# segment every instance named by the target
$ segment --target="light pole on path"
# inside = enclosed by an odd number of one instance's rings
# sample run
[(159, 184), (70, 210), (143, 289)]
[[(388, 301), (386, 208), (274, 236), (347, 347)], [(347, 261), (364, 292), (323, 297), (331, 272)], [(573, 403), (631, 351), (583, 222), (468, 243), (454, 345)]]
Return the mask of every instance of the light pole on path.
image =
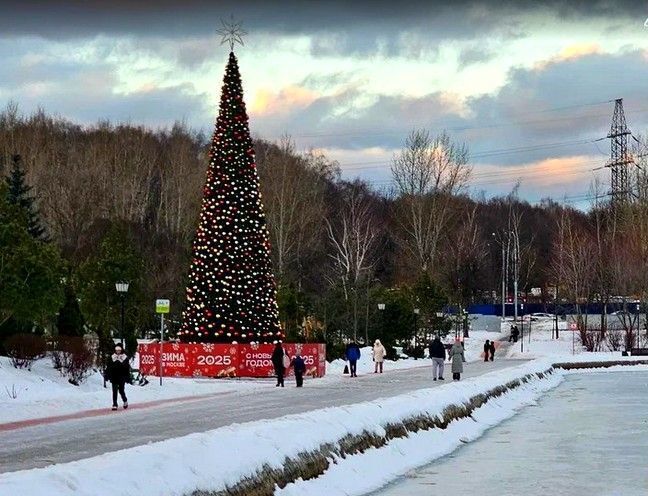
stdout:
[(129, 288), (129, 283), (124, 281), (115, 283), (116, 290), (120, 297), (121, 308), (120, 323), (120, 343), (123, 349), (124, 343), (125, 314), (125, 298)]

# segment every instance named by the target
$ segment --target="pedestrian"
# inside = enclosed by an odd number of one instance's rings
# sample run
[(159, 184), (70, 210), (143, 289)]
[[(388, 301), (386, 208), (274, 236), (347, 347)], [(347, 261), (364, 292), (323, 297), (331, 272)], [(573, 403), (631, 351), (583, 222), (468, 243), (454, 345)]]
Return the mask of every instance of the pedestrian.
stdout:
[(512, 342), (514, 338), (514, 327), (512, 324), (510, 327), (509, 342)]
[(106, 379), (110, 381), (112, 385), (112, 410), (118, 410), (118, 392), (121, 397), (124, 409), (128, 409), (128, 401), (125, 392), (125, 383), (132, 383), (131, 372), (129, 360), (123, 349), (122, 345), (116, 344), (114, 348), (114, 352), (111, 356), (106, 371)]
[(517, 343), (519, 338), (520, 332), (517, 325), (515, 325), (513, 330), (514, 336), (514, 342)]
[(496, 349), (494, 340), (493, 342), (492, 340), (489, 347), (490, 355), (490, 361), (494, 361), (494, 354)]
[[(282, 344), (280, 341), (275, 343), (275, 348), (272, 355), (272, 362), (277, 380), (276, 387), (284, 387), (284, 380), (285, 372), (287, 367), (286, 362), (287, 356), (282, 346)], [(289, 358), (288, 360), (288, 366), (290, 363)]]
[(460, 380), (460, 376), (463, 371), (463, 364), (466, 360), (465, 361), (464, 349), (461, 343), (460, 338), (456, 338), (455, 342), (451, 349), (449, 353), (449, 357), (452, 363), (451, 368), (453, 375), (453, 380)]
[(303, 376), (306, 370), (305, 363), (299, 352), (293, 357), (292, 362), (293, 369), (295, 374), (296, 382), (296, 387), (303, 387)]
[(490, 341), (488, 340), (486, 340), (484, 346), (483, 345), (484, 357), (484, 361), (487, 362), (489, 361), (490, 345)]
[(433, 381), (444, 380), (443, 374), (444, 372), (444, 362), (446, 358), (446, 351), (445, 347), (438, 336), (436, 336), (429, 346), (429, 351), (430, 357), (433, 362)]
[(386, 349), (384, 347), (381, 343), (379, 339), (376, 339), (373, 348), (373, 360), (375, 363), (375, 368), (374, 373), (379, 373), (377, 372), (383, 373), (383, 364), (386, 353)]
[(361, 356), (361, 352), (359, 347), (357, 343), (354, 341), (347, 345), (345, 353), (346, 358), (349, 362), (350, 374), (351, 377), (357, 377), (357, 362)]

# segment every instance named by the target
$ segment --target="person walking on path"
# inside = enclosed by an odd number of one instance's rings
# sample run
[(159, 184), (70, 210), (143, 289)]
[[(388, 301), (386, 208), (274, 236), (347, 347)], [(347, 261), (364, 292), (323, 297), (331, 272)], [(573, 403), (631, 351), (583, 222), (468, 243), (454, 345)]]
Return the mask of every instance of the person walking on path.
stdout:
[(490, 355), (490, 361), (494, 361), (494, 354), (496, 349), (494, 340), (493, 342), (492, 340), (490, 343), (489, 349)]
[(121, 397), (124, 409), (128, 409), (128, 401), (125, 392), (125, 383), (132, 383), (129, 360), (121, 345), (115, 345), (114, 352), (110, 358), (106, 371), (106, 379), (110, 381), (112, 385), (112, 410), (118, 410), (118, 392)]
[(489, 361), (490, 348), (491, 344), (489, 340), (486, 340), (484, 345), (483, 347), (484, 357), (484, 361), (487, 362)]
[(294, 358), (293, 356), (292, 364), (295, 375), (296, 383), (296, 387), (303, 387), (303, 376), (306, 370), (305, 362), (298, 352)]
[(444, 372), (444, 363), (446, 356), (446, 352), (445, 347), (438, 336), (436, 336), (429, 346), (429, 353), (431, 358), (433, 362), (433, 381), (444, 380), (443, 374)]
[(460, 380), (460, 376), (463, 371), (463, 364), (466, 360), (465, 361), (464, 349), (459, 338), (456, 338), (455, 342), (451, 349), (450, 348), (449, 357), (452, 363), (451, 368), (453, 375), (453, 380)]
[(350, 377), (357, 377), (357, 362), (361, 355), (361, 351), (355, 340), (347, 345), (345, 353), (346, 358), (349, 362), (350, 373)]
[(377, 338), (373, 347), (373, 360), (375, 363), (375, 368), (374, 373), (379, 373), (377, 372), (383, 373), (383, 364), (386, 353), (386, 349), (384, 347), (381, 343)]
[(277, 380), (276, 387), (284, 387), (284, 380), (285, 372), (287, 367), (286, 362), (287, 361), (289, 367), (290, 361), (285, 352), (282, 346), (282, 342), (277, 342), (274, 350), (272, 356), (272, 362)]

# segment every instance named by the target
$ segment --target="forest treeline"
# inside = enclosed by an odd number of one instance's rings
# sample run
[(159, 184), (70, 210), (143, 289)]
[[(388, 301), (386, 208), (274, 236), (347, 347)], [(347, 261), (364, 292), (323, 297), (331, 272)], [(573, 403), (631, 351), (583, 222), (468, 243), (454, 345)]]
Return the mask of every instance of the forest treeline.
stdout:
[[(586, 213), (548, 199), (535, 206), (517, 197), (515, 190), (506, 196), (488, 199), (468, 196), (472, 171), (469, 146), (444, 133), (434, 136), (421, 129), (408, 135), (391, 165), (394, 188), (378, 192), (362, 180), (342, 180), (339, 165), (320, 152), (298, 152), (288, 138), (275, 143), (258, 138), (254, 144), (272, 249), (282, 323), (290, 339), (326, 339), (330, 344), (352, 336), (362, 341), (379, 336), (391, 344), (444, 325), (436, 315), (449, 305), (465, 308), (469, 303), (499, 301), (503, 274), (509, 294), (516, 274), (520, 293), (541, 287), (540, 301), (552, 301), (551, 287), (572, 301), (604, 301), (615, 295), (644, 294), (646, 272), (648, 223), (644, 201), (613, 209), (601, 200)], [(119, 299), (113, 284), (122, 279), (130, 282), (126, 305), (126, 334), (131, 338), (158, 331), (153, 300), (166, 297), (172, 301), (171, 332), (178, 325), (208, 159), (209, 138), (179, 123), (168, 129), (154, 130), (135, 125), (103, 122), (84, 127), (41, 111), (24, 116), (11, 103), (0, 115), (0, 165), (7, 180), (2, 196), (9, 199), (3, 210), (3, 252), (15, 251), (0, 267), (0, 327), (5, 335), (29, 328), (76, 335), (91, 331), (105, 336), (119, 332)], [(19, 228), (31, 235), (24, 246), (10, 235)], [(30, 271), (19, 265), (43, 258), (43, 267)], [(22, 215), (12, 210), (21, 196), (35, 201), (22, 201)], [(21, 170), (27, 191), (16, 192)], [(19, 303), (23, 291), (34, 294)], [(40, 268), (50, 276), (36, 277)]]

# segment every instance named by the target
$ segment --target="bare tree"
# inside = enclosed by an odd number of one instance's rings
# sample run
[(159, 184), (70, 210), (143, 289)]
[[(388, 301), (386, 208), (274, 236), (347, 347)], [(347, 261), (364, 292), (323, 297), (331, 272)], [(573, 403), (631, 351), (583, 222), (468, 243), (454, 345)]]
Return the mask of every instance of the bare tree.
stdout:
[(380, 229), (373, 212), (373, 201), (370, 195), (364, 188), (352, 184), (345, 190), (341, 208), (335, 219), (325, 218), (329, 240), (333, 250), (329, 255), (333, 262), (333, 271), (334, 277), (329, 278), (332, 284), (341, 283), (345, 300), (351, 307), (354, 339), (357, 339), (358, 323), (360, 314), (359, 305), (359, 291), (362, 285), (370, 283), (377, 260), (377, 251), (380, 235)]
[(402, 230), (400, 242), (415, 262), (420, 271), (429, 272), (434, 266), (441, 237), (448, 222), (452, 197), (462, 191), (468, 183), (471, 171), (468, 162), (468, 150), (466, 145), (454, 143), (446, 132), (432, 138), (427, 131), (417, 130), (410, 134), (402, 151), (394, 157), (391, 167), (398, 195), (396, 218)]
[(262, 191), (275, 262), (276, 273), (279, 281), (284, 281), (287, 271), (292, 270), (299, 275), (301, 262), (300, 255), (310, 247), (320, 241), (322, 228), (321, 218), (326, 206), (324, 176), (320, 172), (322, 164), (314, 154), (301, 155), (296, 153), (293, 142), (287, 136), (276, 146), (266, 146), (262, 148), (261, 164), (260, 168)]

